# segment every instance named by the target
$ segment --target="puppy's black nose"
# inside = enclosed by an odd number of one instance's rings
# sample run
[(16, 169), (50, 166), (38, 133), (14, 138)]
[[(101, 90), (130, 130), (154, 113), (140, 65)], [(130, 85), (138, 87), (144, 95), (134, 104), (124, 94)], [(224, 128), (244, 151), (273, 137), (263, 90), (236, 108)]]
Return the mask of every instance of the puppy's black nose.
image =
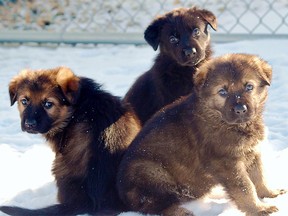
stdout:
[(25, 127), (28, 129), (32, 129), (36, 128), (37, 124), (36, 120), (34, 119), (26, 119), (25, 122)]
[(242, 115), (246, 113), (247, 111), (247, 106), (243, 104), (236, 104), (238, 105), (234, 106), (234, 109), (233, 109), (236, 114), (238, 115)]
[(195, 48), (184, 48), (183, 51), (185, 55), (185, 56), (189, 57), (190, 56), (194, 56), (197, 52)]

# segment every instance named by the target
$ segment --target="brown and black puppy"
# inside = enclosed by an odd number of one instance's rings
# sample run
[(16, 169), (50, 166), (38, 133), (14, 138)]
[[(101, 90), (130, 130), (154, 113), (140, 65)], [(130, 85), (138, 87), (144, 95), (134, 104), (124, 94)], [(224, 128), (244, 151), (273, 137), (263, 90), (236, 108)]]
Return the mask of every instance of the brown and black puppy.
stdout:
[(93, 214), (103, 209), (123, 210), (123, 205), (117, 196), (116, 187), (116, 174), (122, 155), (140, 129), (139, 122), (127, 106), (122, 104), (119, 98), (101, 90), (100, 85), (90, 79), (76, 76), (69, 68), (61, 67), (55, 69), (34, 71), (28, 70), (23, 71), (10, 82), (9, 91), (12, 105), (17, 101), (21, 119), (22, 130), (31, 133), (39, 133), (44, 136), (55, 153), (55, 158), (52, 170), (57, 184), (59, 204), (36, 210), (31, 210), (14, 207), (0, 207), (1, 211), (13, 215), (71, 215), (87, 213)]
[(216, 18), (212, 12), (194, 7), (192, 8), (184, 8), (176, 9), (157, 18), (149, 25), (145, 32), (145, 40), (156, 50), (160, 45), (160, 52), (156, 59), (152, 68), (148, 71), (139, 77), (130, 89), (125, 96), (124, 100), (131, 103), (142, 124), (143, 124), (157, 111), (181, 96), (189, 94), (192, 90), (193, 86), (192, 77), (196, 69), (208, 59), (209, 59), (212, 53), (210, 45), (210, 35), (208, 30), (208, 26), (212, 26), (215, 31), (217, 27)]
[(208, 62), (200, 68), (195, 77), (195, 87), (193, 93), (180, 99), (157, 113), (143, 128), (131, 144), (120, 165), (117, 183), (121, 199), (132, 210), (150, 214), (173, 215), (181, 216), (194, 214), (180, 207), (181, 203), (199, 198), (208, 193), (213, 186), (219, 183), (224, 187), (230, 197), (236, 204), (238, 208), (249, 216), (266, 215), (278, 211), (277, 207), (263, 202), (258, 198), (269, 197), (275, 197), (285, 192), (284, 190), (272, 190), (268, 188), (263, 175), (263, 169), (258, 144), (264, 137), (264, 125), (262, 115), (269, 85), (271, 81), (272, 69), (266, 62), (255, 56), (243, 54), (232, 54), (213, 59)]

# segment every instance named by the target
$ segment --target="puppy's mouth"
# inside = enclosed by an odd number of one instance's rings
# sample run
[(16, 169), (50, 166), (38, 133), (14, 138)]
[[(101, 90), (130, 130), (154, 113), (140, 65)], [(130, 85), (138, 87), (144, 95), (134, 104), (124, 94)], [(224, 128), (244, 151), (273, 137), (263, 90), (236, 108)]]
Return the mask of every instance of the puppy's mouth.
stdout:
[(201, 59), (195, 59), (187, 61), (181, 64), (184, 66), (195, 66), (201, 62)]
[(217, 110), (215, 110), (217, 114), (217, 115), (214, 116), (218, 116), (221, 120), (222, 121), (229, 125), (231, 125), (244, 124), (252, 121), (253, 120), (253, 116), (252, 115), (238, 116), (231, 116), (226, 114), (228, 113), (222, 113), (221, 111)]
[(206, 58), (204, 57), (206, 56), (197, 55), (190, 57), (186, 57), (186, 56), (181, 59), (181, 63), (179, 60), (179, 63), (183, 66), (196, 66), (202, 61)]
[(226, 118), (222, 116), (222, 120), (226, 122), (227, 124), (234, 125), (247, 123), (252, 121), (254, 119), (250, 116), (246, 116), (235, 118)]
[(38, 134), (39, 132), (34, 130), (28, 129), (26, 129), (22, 130), (28, 133), (34, 134)]
[(29, 128), (24, 127), (23, 129), (22, 127), (22, 131), (32, 134), (37, 134), (40, 132), (35, 129)]

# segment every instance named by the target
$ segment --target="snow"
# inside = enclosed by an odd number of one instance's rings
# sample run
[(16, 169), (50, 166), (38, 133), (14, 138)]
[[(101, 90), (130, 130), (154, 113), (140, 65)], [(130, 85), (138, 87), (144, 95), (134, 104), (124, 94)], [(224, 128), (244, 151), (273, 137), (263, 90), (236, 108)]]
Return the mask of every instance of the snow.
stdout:
[[(150, 46), (117, 45), (119, 46), (109, 45), (84, 45), (73, 47), (62, 45), (58, 47), (34, 47), (30, 46), (8, 47), (0, 47), (0, 63), (1, 67), (0, 78), (0, 171), (0, 205), (15, 205), (30, 208), (37, 208), (46, 206), (57, 202), (56, 197), (57, 189), (50, 171), (52, 161), (54, 156), (50, 149), (41, 136), (21, 132), (19, 114), (16, 105), (11, 107), (8, 92), (8, 85), (11, 78), (24, 68), (38, 69), (56, 67), (62, 65), (68, 66), (78, 75), (90, 77), (103, 84), (103, 88), (118, 96), (123, 96), (136, 78), (142, 73), (150, 68), (157, 53)], [(286, 40), (265, 40), (245, 41), (223, 44), (213, 44), (215, 56), (228, 53), (249, 53), (258, 55), (269, 62), (272, 66), (274, 71), (272, 84), (270, 90), (265, 112), (265, 120), (267, 128), (267, 138), (263, 143), (262, 148), (268, 183), (274, 188), (288, 188), (288, 175), (285, 168), (288, 163), (288, 81), (287, 71), (288, 67), (287, 55), (288, 39)], [(216, 187), (209, 196), (197, 201), (185, 204), (186, 207), (194, 212), (196, 216), (239, 216), (243, 215), (227, 197), (221, 187)], [(272, 215), (279, 216), (287, 215), (288, 209), (288, 195), (283, 195), (273, 199), (264, 199), (265, 202), (272, 203), (278, 206), (279, 212)], [(139, 216), (139, 213), (128, 212), (120, 214), (122, 216)], [(0, 212), (0, 216), (5, 215)]]

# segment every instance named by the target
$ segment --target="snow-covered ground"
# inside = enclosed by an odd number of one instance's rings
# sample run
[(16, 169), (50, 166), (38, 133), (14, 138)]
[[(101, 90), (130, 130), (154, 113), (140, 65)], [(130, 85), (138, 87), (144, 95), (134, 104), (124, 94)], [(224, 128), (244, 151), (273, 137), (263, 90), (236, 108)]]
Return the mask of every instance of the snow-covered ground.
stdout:
[[(51, 164), (54, 156), (42, 137), (22, 132), (20, 126), (20, 119), (16, 106), (10, 107), (8, 88), (9, 80), (22, 69), (27, 68), (35, 69), (44, 68), (50, 68), (62, 65), (68, 66), (78, 75), (90, 77), (103, 84), (103, 88), (118, 96), (123, 96), (137, 76), (151, 67), (154, 58), (157, 53), (147, 46), (135, 46), (121, 45), (117, 46), (109, 45), (92, 46), (73, 47), (63, 46), (55, 48), (22, 46), (18, 47), (0, 47), (0, 174), (0, 205), (16, 205), (31, 208), (39, 208), (55, 203), (57, 190), (50, 172)], [(270, 63), (274, 70), (273, 78), (265, 113), (265, 120), (267, 127), (267, 138), (263, 143), (263, 152), (268, 181), (273, 188), (288, 188), (288, 174), (287, 170), (288, 158), (288, 58), (287, 50), (288, 40), (267, 40), (245, 41), (226, 44), (214, 44), (215, 56), (227, 53), (233, 53), (237, 52), (257, 54)], [(212, 194), (198, 201), (186, 204), (187, 208), (192, 210), (196, 216), (239, 216), (243, 215), (228, 198), (219, 186), (213, 190)], [(280, 211), (272, 215), (284, 216), (288, 215), (288, 194), (272, 199), (264, 199), (265, 202), (273, 203), (279, 207)], [(122, 213), (121, 216), (139, 216), (139, 213)], [(0, 216), (5, 215), (0, 212)]]

